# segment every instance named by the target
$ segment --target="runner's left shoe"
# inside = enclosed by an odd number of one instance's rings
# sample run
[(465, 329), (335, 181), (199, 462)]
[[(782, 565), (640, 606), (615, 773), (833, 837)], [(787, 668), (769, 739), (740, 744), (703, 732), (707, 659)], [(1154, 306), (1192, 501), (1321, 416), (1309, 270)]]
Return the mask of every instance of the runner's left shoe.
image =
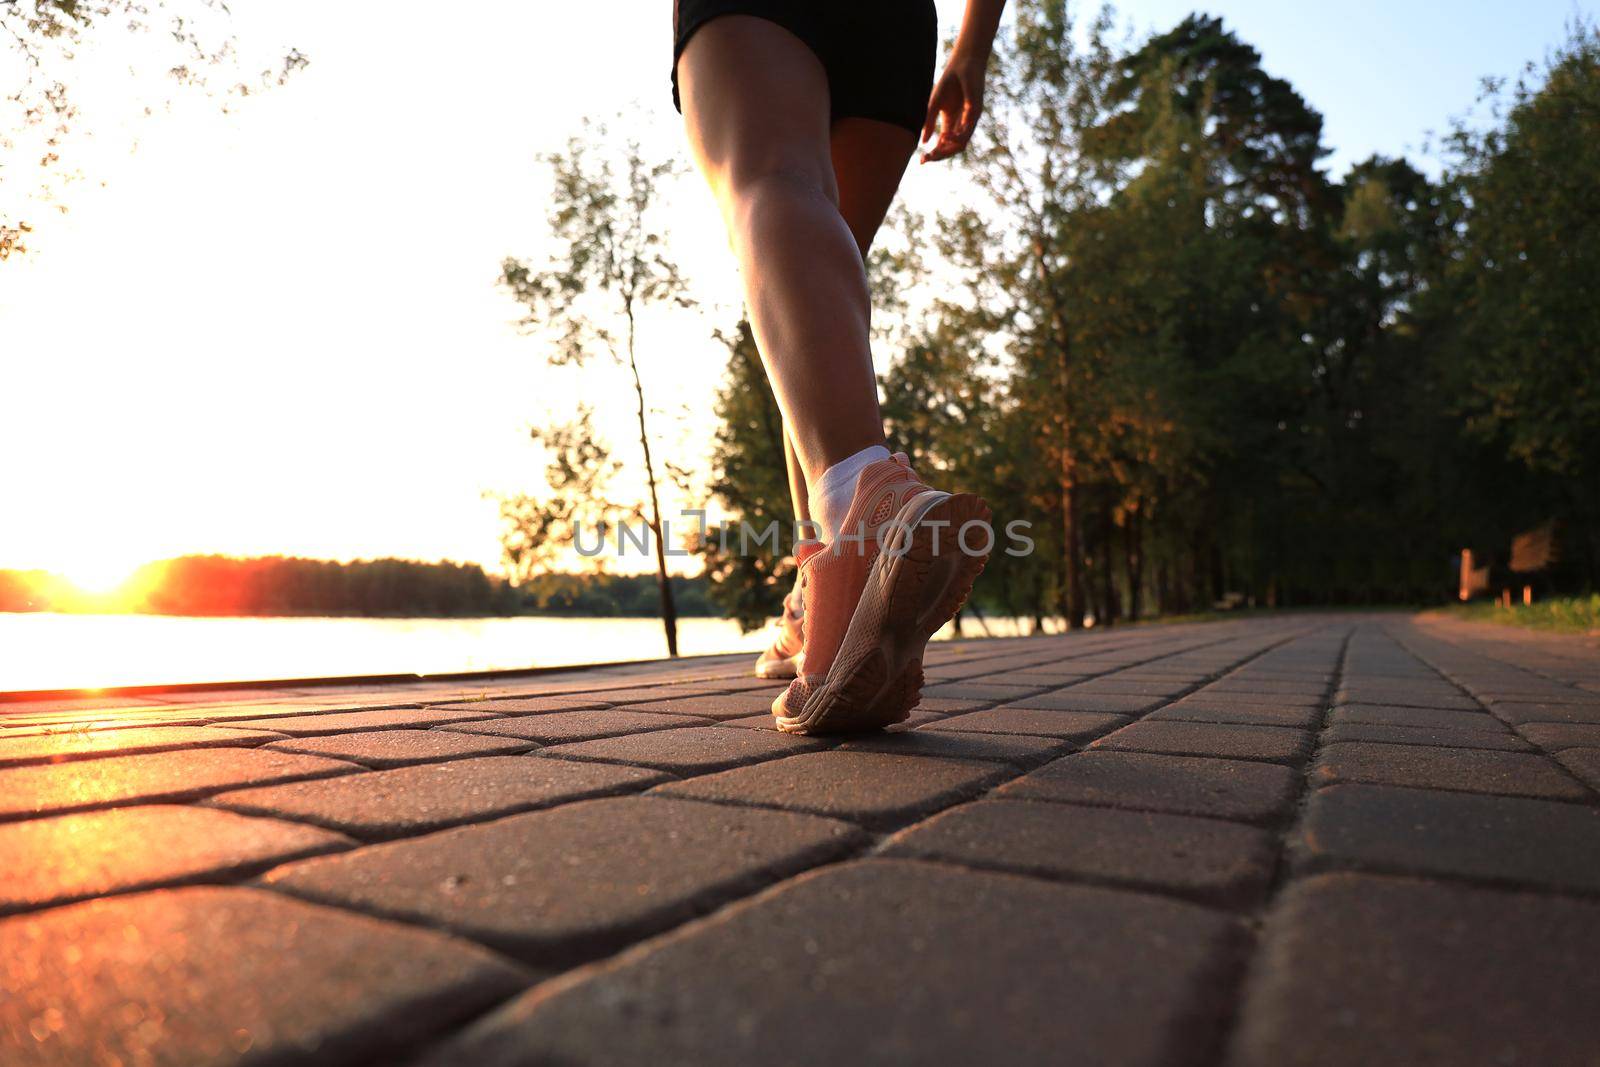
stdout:
[(804, 607), (798, 575), (795, 586), (784, 599), (782, 613), (777, 624), (777, 632), (772, 643), (758, 658), (754, 672), (757, 677), (769, 679), (791, 679), (797, 676), (803, 656), (803, 635)]

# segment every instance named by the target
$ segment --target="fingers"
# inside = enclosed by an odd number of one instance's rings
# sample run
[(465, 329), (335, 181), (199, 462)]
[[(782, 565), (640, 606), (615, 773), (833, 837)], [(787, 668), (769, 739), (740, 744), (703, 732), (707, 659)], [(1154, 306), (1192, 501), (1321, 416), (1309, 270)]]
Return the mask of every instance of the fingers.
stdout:
[(959, 82), (951, 84), (942, 80), (932, 99), (920, 142), (925, 143), (937, 129), (938, 138), (934, 145), (922, 153), (920, 163), (937, 162), (954, 156), (965, 148), (973, 135), (981, 109), (981, 103), (974, 99)]

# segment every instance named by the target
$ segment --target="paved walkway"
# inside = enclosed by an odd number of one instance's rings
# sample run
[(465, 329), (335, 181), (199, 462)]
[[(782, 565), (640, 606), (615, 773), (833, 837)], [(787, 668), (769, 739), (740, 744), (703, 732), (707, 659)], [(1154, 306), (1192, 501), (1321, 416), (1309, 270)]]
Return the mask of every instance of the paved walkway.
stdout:
[(1600, 652), (1594, 642), (1405, 616), (1292, 616), (934, 647), (925, 705), (904, 731), (840, 743), (784, 737), (767, 724), (772, 689), (745, 676), (742, 657), (659, 663), (495, 682), (193, 694), (173, 705), (137, 700), (0, 705), (0, 1037), (1, 1064), (420, 1063), (919, 1063), (1554, 1065), (1600, 1063)]

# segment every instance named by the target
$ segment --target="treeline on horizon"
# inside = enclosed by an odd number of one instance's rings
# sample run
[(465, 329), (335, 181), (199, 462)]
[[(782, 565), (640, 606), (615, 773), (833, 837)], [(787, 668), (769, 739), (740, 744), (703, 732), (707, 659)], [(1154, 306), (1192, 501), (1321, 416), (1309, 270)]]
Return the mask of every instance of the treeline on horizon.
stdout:
[[(84, 593), (62, 577), (45, 571), (0, 570), (0, 611), (126, 612), (189, 616), (296, 616), (473, 617), (543, 614), (583, 616), (653, 616), (657, 607), (657, 589), (653, 575), (541, 573), (516, 586), (486, 573), (480, 565), (386, 559), (344, 562), (286, 557), (238, 558), (212, 555), (183, 557), (145, 565), (115, 594), (100, 597)], [(704, 579), (676, 578), (675, 585), (685, 615), (712, 615)]]
[[(1457, 552), (1503, 560), (1514, 534), (1555, 520), (1564, 557), (1542, 585), (1579, 591), (1600, 583), (1600, 36), (1580, 23), (1549, 62), (1508, 84), (1486, 84), (1488, 120), (1444, 136), (1445, 170), (1433, 178), (1405, 159), (1371, 157), (1337, 178), (1324, 173), (1323, 118), (1286, 82), (1263, 71), (1259, 54), (1216, 19), (1193, 15), (1169, 32), (1121, 47), (1108, 11), (1082, 33), (1063, 2), (1021, 3), (992, 60), (985, 116), (961, 165), (972, 195), (931, 218), (902, 217), (868, 264), (879, 309), (892, 311), (882, 389), (890, 439), (934, 485), (982, 492), (1000, 521), (1030, 520), (1038, 550), (1026, 559), (995, 554), (974, 595), (986, 611), (1079, 624), (1207, 609), (1227, 596), (1264, 606), (1442, 602), (1454, 594)], [(747, 326), (726, 337), (731, 354), (713, 455), (714, 489), (733, 513), (761, 522), (789, 515), (780, 421)], [(706, 549), (717, 602), (749, 626), (775, 613), (792, 565), (780, 557), (738, 558)]]

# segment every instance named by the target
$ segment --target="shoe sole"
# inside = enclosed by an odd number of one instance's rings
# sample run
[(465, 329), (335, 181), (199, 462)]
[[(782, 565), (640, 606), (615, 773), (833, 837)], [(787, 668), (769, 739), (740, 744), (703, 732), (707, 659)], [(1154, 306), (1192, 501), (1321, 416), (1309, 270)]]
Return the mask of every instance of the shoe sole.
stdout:
[(972, 494), (923, 494), (909, 502), (897, 517), (898, 531), (895, 540), (876, 558), (827, 680), (809, 695), (799, 715), (784, 714), (786, 694), (779, 695), (772, 708), (780, 731), (805, 734), (851, 733), (877, 730), (905, 720), (920, 699), (923, 681), (922, 657), (929, 639), (962, 607), (989, 554), (968, 555), (957, 542), (958, 532), (970, 521), (990, 522), (991, 512), (983, 500)]

